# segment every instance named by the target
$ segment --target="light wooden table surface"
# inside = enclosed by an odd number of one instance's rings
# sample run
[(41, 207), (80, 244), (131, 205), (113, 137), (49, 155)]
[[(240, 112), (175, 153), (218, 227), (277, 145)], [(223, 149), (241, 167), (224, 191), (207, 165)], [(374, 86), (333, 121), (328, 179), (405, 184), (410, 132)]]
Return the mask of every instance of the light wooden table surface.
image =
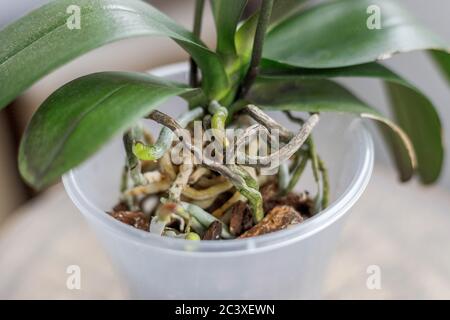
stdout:
[[(337, 299), (354, 298), (364, 299), (399, 298), (438, 299), (450, 299), (450, 193), (438, 187), (425, 188), (415, 183), (403, 186), (396, 183), (393, 173), (381, 167), (376, 167), (371, 183), (349, 218), (326, 278), (323, 298)], [(127, 298), (127, 292), (105, 254), (80, 214), (68, 198), (61, 186), (56, 186), (44, 195), (21, 209), (0, 228), (0, 299), (40, 298), (57, 299), (114, 299)], [(67, 275), (66, 268), (70, 265), (80, 265), (82, 274), (81, 290), (68, 290), (66, 286)], [(381, 271), (381, 290), (369, 290), (366, 285), (368, 275), (367, 268), (372, 265), (378, 266)]]

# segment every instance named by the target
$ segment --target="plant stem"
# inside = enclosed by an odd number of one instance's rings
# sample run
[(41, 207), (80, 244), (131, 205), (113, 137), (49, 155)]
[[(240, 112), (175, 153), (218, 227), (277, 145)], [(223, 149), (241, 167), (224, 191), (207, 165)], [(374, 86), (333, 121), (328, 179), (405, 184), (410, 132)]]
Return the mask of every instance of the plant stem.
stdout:
[(321, 173), (322, 179), (322, 194), (321, 205), (321, 209), (323, 209), (327, 207), (329, 202), (329, 180), (328, 171), (325, 165), (323, 160), (319, 157), (318, 158), (318, 163), (319, 169)]
[(127, 159), (127, 168), (129, 172), (134, 186), (142, 185), (146, 183), (146, 179), (141, 172), (141, 164), (139, 160), (132, 151), (133, 147), (133, 142), (137, 139), (141, 139), (142, 135), (138, 133), (143, 129), (135, 127), (135, 128), (128, 130), (123, 137), (123, 141), (126, 153)]
[(311, 159), (313, 175), (316, 182), (320, 181), (319, 180), (319, 166), (318, 157), (316, 149), (315, 144), (311, 136), (310, 136), (307, 141), (307, 145), (309, 146), (309, 154)]
[[(193, 32), (195, 36), (200, 37), (202, 22), (203, 13), (204, 5), (205, 0), (196, 0), (194, 17)], [(190, 57), (190, 73), (189, 82), (192, 87), (197, 87), (199, 83), (198, 82), (198, 69), (197, 65), (194, 60)]]
[[(328, 171), (323, 160), (319, 156), (316, 151), (315, 144), (311, 136), (306, 140), (309, 147), (308, 153), (312, 163), (312, 169), (315, 181), (318, 185), (319, 191), (317, 197), (317, 204), (318, 210), (322, 210), (328, 206), (329, 198), (329, 182)], [(301, 124), (304, 123), (304, 120), (300, 118), (295, 116), (289, 111), (286, 114), (290, 120), (297, 122)]]
[(257, 28), (255, 34), (253, 45), (252, 54), (249, 69), (244, 79), (241, 90), (240, 89), (239, 97), (244, 97), (248, 92), (255, 79), (259, 72), (259, 67), (261, 60), (263, 45), (266, 32), (269, 23), (274, 0), (263, 0), (261, 6)]
[(125, 203), (128, 207), (131, 210), (136, 208), (133, 197), (128, 195), (125, 195), (125, 193), (129, 187), (129, 174), (128, 165), (125, 165), (123, 169), (121, 180), (121, 185), (120, 189), (121, 193), (121, 201)]
[(129, 177), (128, 173), (128, 169), (127, 165), (125, 165), (122, 171), (121, 181), (120, 185), (120, 189), (121, 193), (124, 193), (128, 188)]
[(300, 161), (296, 167), (295, 168), (290, 181), (287, 188), (285, 189), (285, 193), (283, 194), (286, 194), (290, 192), (294, 189), (298, 182), (304, 170), (309, 159), (305, 154), (302, 158), (298, 158)]

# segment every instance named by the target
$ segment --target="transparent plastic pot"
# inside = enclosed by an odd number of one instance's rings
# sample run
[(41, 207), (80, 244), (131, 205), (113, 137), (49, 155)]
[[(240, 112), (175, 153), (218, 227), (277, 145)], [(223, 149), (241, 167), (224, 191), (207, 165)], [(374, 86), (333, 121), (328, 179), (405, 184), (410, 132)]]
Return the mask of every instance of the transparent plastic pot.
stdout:
[[(337, 114), (324, 114), (314, 132), (314, 137), (319, 151), (328, 166), (330, 177), (331, 202), (328, 208), (302, 223), (285, 230), (262, 236), (248, 239), (213, 241), (189, 241), (164, 237), (159, 237), (118, 222), (105, 213), (116, 203), (119, 197), (120, 177), (125, 157), (120, 136), (118, 137), (81, 166), (65, 175), (63, 181), (68, 194), (93, 229), (128, 286), (131, 298), (159, 299), (320, 299), (324, 275), (344, 221), (367, 185), (373, 168), (373, 143), (370, 135), (359, 118)], [(151, 73), (178, 81), (185, 81), (187, 77), (187, 64), (182, 63), (157, 69)], [(186, 110), (185, 101), (175, 98), (162, 105), (159, 109), (174, 116)], [(316, 188), (311, 176), (305, 175), (298, 185), (299, 190), (309, 190), (312, 194)], [(297, 129), (278, 113), (271, 114), (292, 129)], [(149, 121), (144, 122), (156, 134), (160, 127)]]

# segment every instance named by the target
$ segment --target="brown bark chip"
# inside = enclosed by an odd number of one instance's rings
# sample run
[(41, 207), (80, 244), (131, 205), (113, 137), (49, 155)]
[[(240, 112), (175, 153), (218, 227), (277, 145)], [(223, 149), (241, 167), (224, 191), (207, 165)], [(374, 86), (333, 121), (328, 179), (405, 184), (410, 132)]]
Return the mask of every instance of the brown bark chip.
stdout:
[(246, 205), (243, 201), (239, 201), (233, 206), (229, 225), (229, 229), (231, 234), (234, 235), (239, 235), (242, 231), (242, 224), (244, 213), (246, 209)]
[(231, 215), (229, 229), (230, 227), (230, 233), (237, 236), (251, 228), (253, 225), (253, 220), (251, 210), (247, 203), (242, 201), (239, 201), (233, 206)]
[(120, 202), (114, 206), (113, 209), (114, 212), (123, 211), (128, 211), (128, 207), (125, 203), (121, 202)]
[(271, 211), (275, 207), (284, 205), (292, 207), (297, 211), (303, 215), (301, 216), (307, 217), (311, 217), (313, 214), (314, 203), (312, 199), (308, 195), (307, 193), (299, 193), (301, 194), (293, 193), (289, 193), (285, 196), (280, 196), (282, 197), (276, 196), (271, 198), (264, 201), (264, 211), (267, 212)]
[(112, 217), (124, 223), (134, 227), (145, 231), (149, 231), (149, 221), (142, 212), (126, 211), (114, 211), (116, 212), (109, 213)]
[(222, 230), (222, 226), (220, 222), (218, 221), (213, 221), (209, 226), (207, 230), (203, 236), (202, 240), (219, 240)]
[(270, 212), (274, 207), (279, 206), (287, 205), (293, 207), (297, 211), (304, 217), (310, 217), (314, 215), (314, 202), (309, 196), (307, 192), (301, 193), (296, 193), (292, 192), (287, 194), (288, 195), (280, 196), (278, 193), (278, 185), (276, 179), (271, 179), (262, 186), (261, 186), (260, 190), (263, 200), (264, 213)]
[(303, 220), (302, 216), (293, 208), (289, 206), (276, 206), (264, 217), (262, 221), (252, 228), (244, 233), (238, 238), (247, 238), (261, 235), (284, 229), (293, 224), (301, 223)]

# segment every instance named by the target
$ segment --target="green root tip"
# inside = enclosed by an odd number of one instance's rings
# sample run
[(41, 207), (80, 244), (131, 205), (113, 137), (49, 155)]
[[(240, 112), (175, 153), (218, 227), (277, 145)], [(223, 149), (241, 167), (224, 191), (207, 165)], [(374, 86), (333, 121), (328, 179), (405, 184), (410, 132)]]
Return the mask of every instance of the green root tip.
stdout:
[(132, 147), (132, 151), (135, 156), (140, 160), (146, 160), (144, 161), (153, 160), (157, 160), (155, 156), (153, 154), (151, 146), (148, 146), (141, 142), (135, 142)]
[(185, 239), (188, 240), (197, 241), (201, 240), (200, 236), (196, 233), (194, 232), (190, 232), (186, 234)]

